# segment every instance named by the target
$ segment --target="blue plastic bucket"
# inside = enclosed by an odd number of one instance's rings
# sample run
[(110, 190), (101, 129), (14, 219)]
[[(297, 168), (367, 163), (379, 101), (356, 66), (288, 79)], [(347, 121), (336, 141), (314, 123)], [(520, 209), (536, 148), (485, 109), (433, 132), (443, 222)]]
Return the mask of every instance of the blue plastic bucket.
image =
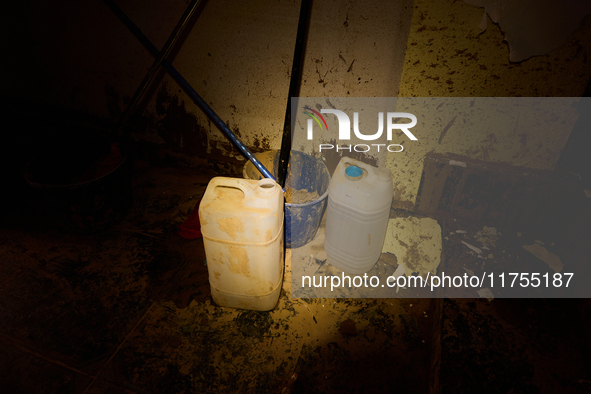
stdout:
[[(317, 193), (319, 197), (312, 201), (304, 203), (285, 203), (285, 226), (286, 230), (285, 239), (287, 248), (296, 248), (306, 245), (315, 237), (326, 208), (330, 175), (322, 160), (301, 152), (292, 150), (290, 155), (286, 188), (292, 188), (292, 190), (306, 190), (310, 193)], [(267, 169), (277, 176), (277, 171), (279, 159), (279, 150), (274, 150), (255, 155)], [(263, 175), (249, 162), (243, 167), (243, 174), (245, 178), (254, 179), (261, 179)]]

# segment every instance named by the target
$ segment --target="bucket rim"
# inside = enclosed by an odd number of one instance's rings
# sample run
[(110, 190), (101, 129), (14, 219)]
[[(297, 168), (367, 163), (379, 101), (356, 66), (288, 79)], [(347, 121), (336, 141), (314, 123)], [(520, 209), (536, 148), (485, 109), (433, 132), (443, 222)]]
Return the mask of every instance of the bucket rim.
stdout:
[[(328, 195), (328, 186), (326, 190), (319, 198), (305, 203), (284, 203), (285, 207), (302, 208), (309, 207), (317, 204), (322, 202), (327, 199)], [(308, 156), (320, 161), (322, 164), (324, 170), (328, 176), (329, 183), (330, 181), (330, 173), (327, 168), (325, 163), (321, 160), (307, 153), (298, 150), (292, 149), (289, 154), (294, 154), (298, 156)], [(243, 175), (244, 179), (254, 179), (248, 177), (247, 171), (247, 167), (251, 166), (254, 167), (254, 165), (251, 161), (247, 161), (243, 166)], [(278, 149), (272, 149), (258, 153), (255, 155), (264, 154), (273, 154), (273, 156), (279, 156), (280, 150)], [(259, 179), (268, 179), (263, 176), (259, 170)]]
[(323, 195), (316, 199), (309, 202), (299, 204), (295, 203), (287, 203), (286, 201), (285, 206), (287, 207), (302, 208), (314, 205), (320, 203), (327, 198), (328, 194), (328, 187), (327, 190)]

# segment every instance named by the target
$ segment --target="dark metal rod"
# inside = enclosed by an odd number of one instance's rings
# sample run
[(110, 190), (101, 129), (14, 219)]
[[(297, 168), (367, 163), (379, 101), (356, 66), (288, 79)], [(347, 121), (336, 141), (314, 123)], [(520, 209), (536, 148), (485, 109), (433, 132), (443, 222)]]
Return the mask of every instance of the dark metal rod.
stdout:
[(168, 56), (171, 50), (197, 8), (201, 0), (192, 0), (167, 40), (159, 55), (153, 63), (148, 72), (136, 90), (129, 104), (120, 118), (117, 125), (117, 132), (120, 133), (126, 121), (134, 110), (140, 99), (151, 82), (162, 63)]
[(277, 182), (284, 188), (287, 175), (287, 170), (291, 148), (292, 136), (291, 100), (298, 97), (299, 93), (302, 70), (302, 66), (305, 52), (305, 47), (309, 21), (309, 16), (311, 5), (311, 0), (302, 0), (300, 11), (297, 34), (291, 73), (289, 91), (287, 103), (279, 161), (278, 166)]
[[(245, 157), (250, 160), (257, 169), (262, 173), (264, 177), (275, 180), (275, 178), (237, 137), (213, 110), (197, 93), (168, 60), (163, 59), (162, 64), (167, 70), (171, 76), (185, 91), (191, 98), (206, 114), (212, 121)], [(103, 0), (107, 5), (135, 36), (150, 53), (153, 57), (157, 58), (161, 55), (158, 50), (141, 31), (123, 12), (112, 0)]]

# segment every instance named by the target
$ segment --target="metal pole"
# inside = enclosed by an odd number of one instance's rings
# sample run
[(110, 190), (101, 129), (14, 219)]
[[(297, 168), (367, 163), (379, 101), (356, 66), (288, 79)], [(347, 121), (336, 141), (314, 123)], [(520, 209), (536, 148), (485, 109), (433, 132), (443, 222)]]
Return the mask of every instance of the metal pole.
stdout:
[(157, 71), (168, 56), (171, 50), (174, 45), (194, 13), (201, 0), (192, 0), (179, 21), (162, 49), (146, 75), (139, 86), (136, 90), (129, 104), (120, 118), (117, 125), (117, 133), (120, 133), (126, 121), (135, 109), (137, 104), (154, 77)]
[[(257, 169), (262, 173), (264, 177), (275, 180), (275, 178), (237, 137), (213, 110), (197, 93), (168, 60), (163, 59), (162, 64), (169, 73), (191, 98), (206, 114), (212, 121), (243, 155), (252, 162)], [(128, 28), (151, 54), (154, 58), (160, 58), (160, 53), (158, 50), (141, 31), (123, 12), (112, 0), (103, 0), (106, 4), (114, 13)]]
[(290, 82), (281, 146), (280, 155), (278, 166), (278, 176), (277, 181), (282, 188), (284, 188), (286, 179), (292, 140), (291, 100), (299, 96), (299, 91), (302, 71), (302, 67), (305, 51), (305, 46), (309, 22), (309, 13), (311, 6), (311, 0), (302, 0), (300, 11), (296, 41), (294, 52)]

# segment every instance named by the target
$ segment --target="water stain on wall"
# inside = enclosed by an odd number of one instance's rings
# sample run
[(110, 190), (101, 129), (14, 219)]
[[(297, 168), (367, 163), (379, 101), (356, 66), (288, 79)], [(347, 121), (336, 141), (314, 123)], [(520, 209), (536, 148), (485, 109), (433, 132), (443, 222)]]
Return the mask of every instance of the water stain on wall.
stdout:
[[(229, 175), (241, 174), (245, 160), (239, 153), (237, 148), (228, 140), (224, 139), (220, 140), (213, 135), (216, 127), (210, 120), (202, 121), (203, 115), (200, 109), (191, 103), (187, 103), (168, 86), (165, 82), (154, 95), (153, 104), (134, 120), (132, 133), (141, 140), (146, 141), (156, 149), (177, 162), (191, 166), (204, 164), (211, 166), (218, 172)], [(252, 152), (256, 153), (270, 150), (270, 141), (268, 137), (255, 137), (251, 145), (246, 147)], [(247, 141), (235, 120), (224, 122), (245, 146)], [(111, 92), (112, 100), (120, 101), (116, 92)]]
[(260, 139), (257, 137), (255, 137), (252, 149), (251, 150), (256, 153), (261, 152), (267, 151), (271, 150), (270, 143), (269, 139), (266, 137), (262, 137), (264, 138)]
[(182, 153), (204, 157), (207, 152), (207, 146), (209, 140), (207, 130), (201, 125), (198, 122), (195, 114), (189, 112), (185, 106), (184, 101), (180, 100), (179, 97), (173, 94), (163, 85), (161, 89), (157, 92), (155, 110), (156, 114), (156, 125), (159, 135), (165, 142), (166, 147), (176, 150)]

